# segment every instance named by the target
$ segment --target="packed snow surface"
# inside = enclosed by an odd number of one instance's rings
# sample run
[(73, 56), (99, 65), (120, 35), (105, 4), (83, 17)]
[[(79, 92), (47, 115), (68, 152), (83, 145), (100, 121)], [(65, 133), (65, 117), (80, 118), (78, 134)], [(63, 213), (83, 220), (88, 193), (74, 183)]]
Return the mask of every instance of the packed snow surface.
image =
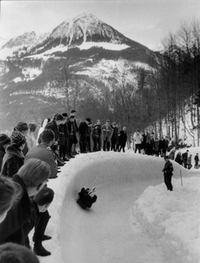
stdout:
[[(158, 263), (168, 262), (173, 263), (200, 262), (199, 246), (200, 242), (199, 232), (200, 228), (199, 220), (200, 216), (200, 181), (199, 170), (187, 170), (173, 161), (174, 173), (172, 182), (174, 187), (174, 192), (167, 191), (163, 181), (162, 169), (164, 165), (164, 158), (135, 154), (129, 149), (126, 153), (110, 152), (101, 152), (80, 154), (68, 162), (62, 167), (57, 179), (50, 179), (49, 186), (55, 190), (55, 198), (49, 209), (51, 217), (46, 233), (54, 237), (49, 241), (42, 242), (46, 249), (50, 250), (52, 255), (44, 258), (40, 257), (40, 263), (73, 263), (77, 262), (98, 263), (122, 263), (145, 263), (151, 262)], [(97, 201), (90, 210), (86, 211), (80, 208), (76, 201), (78, 193), (82, 187), (96, 187)], [(200, 152), (200, 148), (195, 148), (195, 152)]]

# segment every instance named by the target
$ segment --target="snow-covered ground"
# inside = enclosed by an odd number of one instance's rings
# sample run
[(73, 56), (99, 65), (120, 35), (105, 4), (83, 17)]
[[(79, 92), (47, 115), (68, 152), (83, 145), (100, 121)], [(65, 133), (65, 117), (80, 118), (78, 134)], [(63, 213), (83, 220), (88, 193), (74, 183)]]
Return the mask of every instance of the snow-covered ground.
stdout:
[[(44, 247), (51, 251), (52, 255), (44, 258), (40, 257), (40, 263), (73, 263), (77, 262), (98, 263), (125, 263), (145, 263), (149, 262), (160, 263), (166, 262), (175, 263), (200, 262), (200, 237), (199, 233), (200, 227), (200, 170), (187, 170), (173, 161), (174, 169), (173, 184), (174, 192), (167, 191), (163, 181), (162, 169), (164, 165), (164, 159), (157, 157), (135, 154), (129, 149), (126, 153), (110, 152), (103, 152), (80, 154), (62, 167), (57, 179), (50, 179), (49, 186), (55, 190), (55, 198), (49, 209), (51, 217), (46, 233), (54, 237), (49, 241), (44, 241)], [(76, 202), (77, 194), (82, 187), (96, 187), (97, 201), (89, 211), (82, 210)], [(189, 148), (190, 154), (200, 153), (200, 148)]]

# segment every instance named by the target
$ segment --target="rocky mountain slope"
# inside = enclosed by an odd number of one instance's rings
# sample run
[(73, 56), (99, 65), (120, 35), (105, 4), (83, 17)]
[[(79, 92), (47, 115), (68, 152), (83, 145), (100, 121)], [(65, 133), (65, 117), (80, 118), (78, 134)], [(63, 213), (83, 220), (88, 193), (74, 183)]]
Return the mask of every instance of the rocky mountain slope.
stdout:
[[(15, 124), (16, 120), (33, 121), (39, 121), (45, 117), (52, 117), (56, 112), (65, 111), (69, 112), (73, 108), (78, 109), (82, 118), (91, 111), (88, 103), (94, 100), (101, 108), (104, 100), (108, 105), (112, 92), (124, 85), (132, 85), (134, 91), (137, 89), (138, 77), (138, 72), (142, 69), (147, 73), (155, 69), (159, 55), (139, 43), (127, 38), (122, 34), (110, 26), (100, 20), (91, 14), (84, 13), (72, 19), (67, 19), (50, 32), (39, 37), (35, 32), (26, 33), (21, 36), (12, 39), (2, 46), (0, 53), (0, 99), (1, 107), (0, 124), (4, 123), (5, 116), (7, 115), (5, 127), (9, 128)], [(113, 106), (107, 105), (104, 113), (100, 110), (92, 111), (93, 118), (97, 118), (102, 113), (102, 117), (111, 114)]]

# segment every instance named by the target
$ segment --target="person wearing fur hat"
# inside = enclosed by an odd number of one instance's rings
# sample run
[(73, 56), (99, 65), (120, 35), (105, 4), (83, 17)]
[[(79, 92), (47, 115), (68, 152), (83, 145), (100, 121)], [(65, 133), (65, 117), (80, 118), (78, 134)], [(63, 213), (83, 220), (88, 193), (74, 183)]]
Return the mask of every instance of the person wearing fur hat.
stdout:
[[(18, 131), (22, 133), (24, 136), (25, 138), (25, 140), (28, 134), (28, 124), (24, 122), (19, 122), (16, 126), (15, 128), (14, 126), (14, 131)], [(23, 154), (26, 155), (29, 149), (28, 146), (27, 142), (26, 140), (25, 145), (22, 151), (23, 151)]]
[(11, 141), (10, 137), (6, 134), (2, 133), (1, 135), (0, 133), (0, 170), (1, 170), (3, 158), (5, 154), (5, 151), (7, 147), (10, 143)]
[(22, 151), (24, 149), (26, 141), (25, 136), (19, 131), (13, 131), (12, 135), (11, 136), (11, 144), (6, 148), (6, 152), (3, 158), (1, 172), (4, 176), (11, 177), (15, 174), (16, 174), (19, 169), (24, 163), (24, 155)]

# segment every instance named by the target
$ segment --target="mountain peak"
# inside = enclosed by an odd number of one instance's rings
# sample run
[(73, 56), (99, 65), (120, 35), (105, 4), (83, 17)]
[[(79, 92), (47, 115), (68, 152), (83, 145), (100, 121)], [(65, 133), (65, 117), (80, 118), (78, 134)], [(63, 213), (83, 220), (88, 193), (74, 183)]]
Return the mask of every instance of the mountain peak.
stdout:
[(2, 48), (8, 47), (6, 48), (11, 48), (24, 45), (28, 45), (32, 43), (36, 38), (37, 37), (35, 32), (33, 31), (29, 32), (26, 32), (23, 34), (19, 36), (18, 36), (15, 38), (10, 39)]
[(90, 13), (85, 12), (81, 14), (76, 16), (73, 20), (75, 21), (80, 20), (82, 20), (93, 21), (91, 20), (96, 21), (94, 20), (99, 21), (101, 20), (95, 16), (94, 15)]
[(109, 25), (105, 23), (92, 14), (85, 12), (75, 17), (68, 19), (64, 21), (49, 33), (39, 38), (34, 31), (30, 32), (27, 32), (20, 36), (12, 39), (8, 42), (1, 48), (10, 48), (23, 46), (27, 47), (28, 54), (34, 54), (41, 53), (45, 52), (49, 50), (56, 50), (56, 47), (65, 47), (65, 50), (72, 47), (82, 47), (89, 42), (91, 47), (101, 44), (103, 46), (114, 45), (117, 51), (117, 45), (124, 48), (133, 47), (131, 48), (148, 49), (140, 44), (126, 37), (115, 29)]

